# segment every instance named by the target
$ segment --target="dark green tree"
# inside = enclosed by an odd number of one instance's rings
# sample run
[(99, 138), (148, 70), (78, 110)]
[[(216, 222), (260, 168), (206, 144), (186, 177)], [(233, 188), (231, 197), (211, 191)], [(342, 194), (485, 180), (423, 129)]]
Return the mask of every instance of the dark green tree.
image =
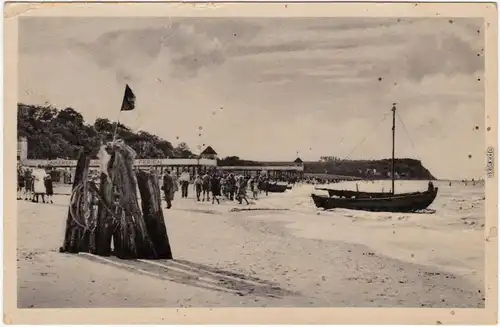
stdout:
[[(26, 137), (28, 141), (28, 158), (37, 159), (77, 159), (79, 150), (83, 148), (96, 153), (102, 140), (107, 141), (112, 140), (115, 129), (115, 122), (105, 118), (97, 118), (93, 124), (86, 124), (81, 114), (74, 109), (69, 107), (61, 111), (49, 105), (41, 106), (18, 103), (18, 122), (17, 127), (18, 135)], [(144, 131), (134, 132), (128, 127), (120, 123), (117, 127), (117, 137), (121, 138), (137, 152), (137, 158), (189, 158), (194, 156), (185, 142), (174, 148), (169, 141), (162, 139), (157, 136)]]

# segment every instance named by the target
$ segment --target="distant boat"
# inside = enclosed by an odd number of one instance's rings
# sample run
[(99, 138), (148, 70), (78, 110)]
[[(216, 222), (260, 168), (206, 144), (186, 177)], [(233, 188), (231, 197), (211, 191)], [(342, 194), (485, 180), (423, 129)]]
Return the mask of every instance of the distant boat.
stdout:
[(273, 193), (282, 193), (286, 191), (287, 190), (287, 186), (286, 184), (268, 183), (267, 187), (267, 191)]
[(391, 171), (392, 187), (391, 192), (364, 192), (345, 190), (336, 190), (324, 188), (318, 188), (316, 189), (328, 191), (328, 196), (311, 194), (313, 201), (317, 208), (322, 208), (326, 210), (337, 208), (368, 211), (401, 212), (413, 212), (425, 209), (432, 204), (437, 195), (438, 189), (430, 182), (426, 191), (406, 193), (395, 194), (395, 122), (396, 108), (393, 103), (392, 112), (392, 160)]

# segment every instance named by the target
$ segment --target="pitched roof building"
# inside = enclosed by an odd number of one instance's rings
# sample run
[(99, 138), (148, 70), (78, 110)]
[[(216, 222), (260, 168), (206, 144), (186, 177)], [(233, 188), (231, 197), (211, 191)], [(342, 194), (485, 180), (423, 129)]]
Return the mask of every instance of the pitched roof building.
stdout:
[(209, 146), (203, 150), (200, 155), (201, 158), (212, 159), (217, 159), (217, 155), (218, 155), (216, 151), (210, 146)]

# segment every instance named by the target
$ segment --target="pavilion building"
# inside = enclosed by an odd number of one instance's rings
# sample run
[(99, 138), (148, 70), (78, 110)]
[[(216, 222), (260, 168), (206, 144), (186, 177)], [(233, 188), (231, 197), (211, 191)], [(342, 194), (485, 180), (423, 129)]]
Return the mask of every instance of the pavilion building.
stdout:
[(217, 160), (218, 159), (218, 155), (216, 151), (210, 146), (209, 146), (206, 148), (200, 154), (200, 158), (207, 159)]
[(289, 179), (294, 177), (299, 179), (303, 177), (304, 171), (304, 164), (300, 158), (298, 158), (294, 161), (254, 161), (251, 165), (245, 164), (238, 165), (238, 164), (229, 166), (218, 165), (216, 170), (226, 173), (232, 173), (245, 176), (254, 176), (258, 174), (262, 175), (263, 173), (273, 179)]
[[(190, 158), (184, 159), (179, 158), (137, 159), (135, 160), (134, 165), (136, 168), (156, 171), (159, 174), (163, 174), (168, 170), (173, 174), (179, 175), (186, 169), (193, 178), (197, 174), (203, 174), (216, 170), (222, 172), (240, 174), (246, 176), (250, 176), (258, 174), (266, 174), (272, 178), (279, 179), (287, 179), (292, 177), (301, 178), (304, 176), (304, 163), (299, 157), (293, 161), (265, 161), (242, 161), (242, 164), (231, 165), (229, 166), (218, 165), (218, 154), (211, 146), (207, 146), (200, 154), (197, 158)], [(44, 166), (49, 166), (59, 170), (70, 172), (74, 175), (74, 171), (78, 160), (54, 159), (56, 160), (27, 159), (27, 142), (24, 137), (18, 143), (18, 160), (23, 166), (34, 167), (39, 165)], [(90, 168), (95, 171), (99, 166), (99, 160), (90, 160)], [(249, 162), (252, 164), (245, 164)]]

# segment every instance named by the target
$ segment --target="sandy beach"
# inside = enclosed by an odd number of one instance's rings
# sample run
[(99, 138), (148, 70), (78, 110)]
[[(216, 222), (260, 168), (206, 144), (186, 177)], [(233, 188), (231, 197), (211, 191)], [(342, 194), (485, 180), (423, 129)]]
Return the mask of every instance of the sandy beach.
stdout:
[[(69, 186), (55, 186), (54, 204), (38, 204), (18, 200), (18, 304), (19, 308), (102, 307), (224, 307), (232, 306), (261, 307), (307, 306), (312, 307), (484, 307), (484, 186), (442, 182), (438, 196), (427, 214), (410, 214), (371, 213), (345, 210), (317, 211), (310, 199), (313, 185), (300, 185), (285, 193), (265, 195), (248, 207), (224, 201), (219, 205), (194, 201), (191, 187), (189, 199), (181, 199), (177, 193), (172, 210), (163, 210), (175, 261), (121, 260), (114, 257), (101, 258), (83, 254), (64, 254), (57, 252), (63, 241)], [(426, 189), (426, 182), (399, 182), (398, 189)], [(387, 186), (361, 183), (360, 190)], [(353, 183), (330, 185), (336, 188), (356, 187)]]

